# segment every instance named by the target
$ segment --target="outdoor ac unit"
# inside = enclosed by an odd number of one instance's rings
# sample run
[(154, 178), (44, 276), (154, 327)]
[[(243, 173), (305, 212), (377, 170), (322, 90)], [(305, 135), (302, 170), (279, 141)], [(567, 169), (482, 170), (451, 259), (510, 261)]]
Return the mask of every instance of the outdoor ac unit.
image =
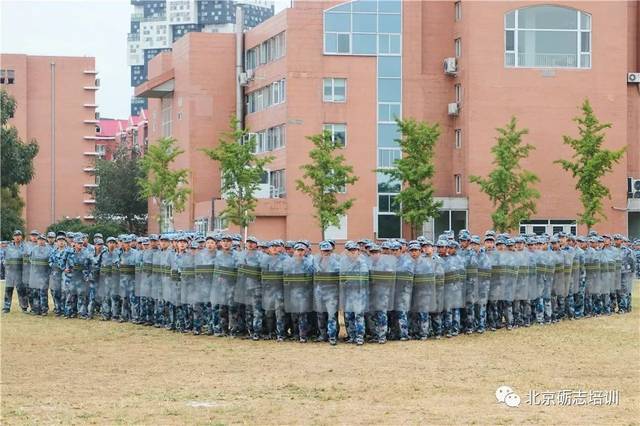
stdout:
[(628, 180), (628, 198), (640, 198), (640, 179), (636, 179), (629, 177)]
[(245, 86), (247, 85), (249, 80), (247, 75), (248, 74), (243, 72), (242, 74), (241, 72), (238, 78), (239, 79), (239, 83), (241, 86)]
[(457, 116), (459, 112), (459, 104), (455, 102), (453, 103), (449, 103), (448, 106), (448, 114), (451, 116)]
[(451, 57), (449, 58), (445, 58), (443, 65), (445, 74), (451, 75), (455, 75), (457, 72), (457, 61), (455, 57)]
[(628, 83), (631, 83), (640, 84), (640, 73), (628, 73), (627, 80)]

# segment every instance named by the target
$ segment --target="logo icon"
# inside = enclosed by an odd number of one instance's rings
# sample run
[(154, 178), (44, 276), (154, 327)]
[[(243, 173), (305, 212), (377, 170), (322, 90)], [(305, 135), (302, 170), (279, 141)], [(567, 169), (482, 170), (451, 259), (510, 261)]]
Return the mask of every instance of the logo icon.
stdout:
[(498, 387), (495, 393), (496, 398), (499, 403), (503, 403), (509, 407), (518, 407), (521, 402), (521, 398), (514, 391), (511, 387), (505, 385), (501, 385), (503, 386)]

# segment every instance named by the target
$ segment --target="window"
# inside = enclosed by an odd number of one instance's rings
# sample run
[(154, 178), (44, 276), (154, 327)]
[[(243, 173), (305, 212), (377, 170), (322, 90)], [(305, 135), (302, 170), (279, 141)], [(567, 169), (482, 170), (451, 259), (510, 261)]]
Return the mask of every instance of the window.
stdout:
[(172, 133), (172, 96), (166, 96), (161, 99), (161, 106), (162, 128), (162, 135), (165, 137), (170, 137)]
[(396, 119), (400, 117), (400, 103), (378, 103), (378, 122), (383, 122), (394, 123)]
[(520, 232), (525, 234), (534, 233), (538, 235), (546, 233), (550, 235), (556, 233), (561, 232), (570, 233), (577, 236), (577, 225), (575, 220), (559, 220), (537, 219), (532, 219), (520, 223)]
[(285, 125), (279, 125), (256, 133), (247, 135), (249, 137), (255, 137), (255, 151), (254, 149), (255, 154), (276, 150), (285, 146)]
[(285, 170), (270, 171), (269, 177), (271, 185), (271, 195), (270, 193), (271, 198), (285, 198), (286, 193), (285, 184)]
[(8, 70), (7, 71), (7, 84), (14, 84), (15, 80), (15, 70), (10, 69)]
[(283, 79), (265, 86), (250, 93), (245, 98), (247, 114), (261, 111), (269, 107), (285, 102), (286, 95), (285, 90), (285, 80)]
[(454, 45), (455, 57), (458, 58), (461, 56), (461, 40), (460, 38), (456, 38), (454, 41)]
[(514, 10), (506, 14), (504, 19), (505, 29), (505, 67), (579, 68), (591, 68), (591, 15), (577, 10), (558, 6), (542, 5)]
[(461, 175), (457, 174), (453, 176), (455, 177), (454, 178), (455, 192), (456, 194), (460, 194), (462, 192), (462, 188)]
[(455, 21), (460, 21), (462, 18), (461, 1), (457, 1), (454, 3), (455, 15)]
[(455, 147), (456, 149), (460, 149), (462, 146), (462, 129), (455, 129), (454, 134), (455, 132)]
[(2, 69), (0, 69), (0, 84), (5, 84), (6, 74), (6, 70)]
[(339, 222), (339, 226), (329, 226), (325, 231), (325, 237), (328, 239), (343, 240), (347, 239), (347, 228), (348, 220), (346, 215), (342, 215), (344, 216), (340, 216)]
[(395, 166), (395, 161), (401, 159), (401, 150), (397, 148), (378, 148), (378, 168), (391, 168)]
[(162, 223), (164, 229), (161, 229), (161, 232), (173, 231), (173, 229), (171, 229), (171, 224), (173, 221), (173, 205), (170, 203), (165, 203), (162, 207), (162, 217), (163, 219), (161, 223)]
[(342, 78), (323, 78), (323, 102), (346, 102), (346, 79)]
[(324, 124), (323, 130), (329, 131), (331, 133), (332, 141), (338, 145), (342, 147), (346, 146), (347, 140), (347, 129), (346, 124)]
[(441, 210), (438, 216), (435, 217), (433, 223), (433, 234), (435, 238), (448, 230), (453, 230), (457, 236), (460, 230), (467, 228), (467, 210)]
[(462, 101), (462, 88), (460, 83), (458, 83), (454, 85), (455, 91), (455, 100), (457, 103), (461, 103)]

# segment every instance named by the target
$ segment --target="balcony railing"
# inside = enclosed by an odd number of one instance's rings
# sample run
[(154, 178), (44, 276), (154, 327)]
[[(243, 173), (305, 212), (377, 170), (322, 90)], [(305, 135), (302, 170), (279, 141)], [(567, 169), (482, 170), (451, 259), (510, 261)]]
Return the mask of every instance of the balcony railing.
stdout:
[[(578, 68), (579, 66), (577, 54), (559, 54), (537, 53), (521, 53), (517, 54), (514, 52), (505, 52), (505, 66), (510, 67), (529, 67), (552, 68)], [(516, 62), (516, 55), (517, 57), (517, 65)]]

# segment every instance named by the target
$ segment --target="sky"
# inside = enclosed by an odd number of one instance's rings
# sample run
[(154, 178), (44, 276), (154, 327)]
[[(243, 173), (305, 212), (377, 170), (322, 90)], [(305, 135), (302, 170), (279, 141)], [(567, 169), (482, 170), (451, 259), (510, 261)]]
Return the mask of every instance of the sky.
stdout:
[[(58, 56), (92, 56), (96, 58), (96, 68), (99, 72), (101, 86), (96, 95), (101, 117), (116, 118), (128, 118), (130, 110), (130, 99), (134, 91), (130, 86), (130, 71), (127, 65), (127, 36), (130, 26), (130, 14), (133, 8), (128, 0), (0, 0), (0, 52)], [(276, 12), (287, 6), (289, 0), (277, 0), (276, 5)]]

